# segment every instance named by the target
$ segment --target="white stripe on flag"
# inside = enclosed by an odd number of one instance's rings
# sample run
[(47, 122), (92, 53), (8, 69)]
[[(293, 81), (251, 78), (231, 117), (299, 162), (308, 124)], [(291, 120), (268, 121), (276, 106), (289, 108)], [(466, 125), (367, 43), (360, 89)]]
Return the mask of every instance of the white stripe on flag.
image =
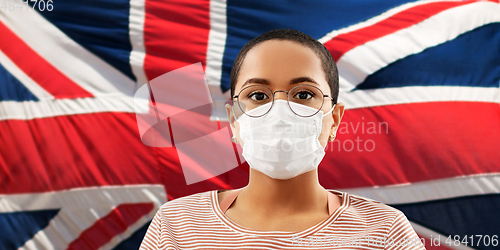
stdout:
[(343, 91), (350, 91), (356, 86), (364, 81), (366, 77), (393, 62), (413, 54), (419, 53), (428, 48), (444, 43), (453, 39), (462, 34), (487, 24), (500, 22), (500, 4), (491, 2), (477, 2), (456, 7), (443, 11), (425, 20), (410, 27), (368, 42), (353, 49), (347, 52), (339, 59), (337, 63), (339, 71), (342, 77), (340, 82), (340, 86)]
[(137, 89), (148, 81), (144, 69), (145, 52), (144, 35), (145, 9), (145, 0), (130, 0), (129, 33), (130, 41), (132, 46), (132, 50), (130, 56), (130, 62), (133, 73), (136, 77)]
[(0, 195), (0, 212), (11, 212), (28, 211), (52, 209), (61, 209), (55, 217), (49, 222), (48, 226), (38, 232), (19, 249), (66, 249), (70, 243), (79, 237), (82, 232), (91, 226), (98, 220), (108, 214), (115, 208), (121, 204), (142, 203), (153, 203), (155, 207), (148, 215), (141, 218), (124, 232), (113, 238), (106, 246), (110, 246), (117, 245), (124, 237), (128, 237), (136, 230), (144, 225), (151, 220), (159, 207), (166, 202), (166, 195), (164, 187), (158, 184), (149, 185), (145, 184), (143, 185), (110, 186), (83, 188), (79, 188), (67, 190), (33, 194)]
[(44, 229), (37, 232), (34, 236), (18, 249), (21, 250), (52, 249), (67, 249), (68, 245), (76, 239), (85, 230), (94, 224), (96, 221), (110, 213), (115, 208), (103, 206), (101, 207), (97, 207), (75, 210), (68, 210), (63, 208), (58, 212), (57, 216), (52, 219)]
[(137, 203), (152, 202), (160, 205), (166, 202), (166, 194), (163, 185), (157, 184), (139, 184), (141, 185), (109, 186), (77, 188), (67, 190), (47, 192), (43, 193), (13, 194), (0, 194), (0, 213), (13, 212), (28, 211), (48, 209), (58, 209), (62, 208), (69, 209), (74, 209), (98, 207), (105, 206), (114, 207), (124, 203)]
[(210, 27), (207, 51), (205, 75), (211, 96), (213, 105), (211, 119), (214, 120), (218, 119), (227, 120), (227, 117), (224, 106), (226, 102), (230, 97), (228, 92), (222, 93), (221, 85), (223, 58), (227, 34), (226, 11), (226, 0), (210, 0)]
[(500, 103), (500, 88), (472, 87), (450, 86), (412, 86), (410, 87), (386, 88), (364, 90), (360, 90), (349, 92), (346, 90), (341, 90), (339, 97), (339, 102), (343, 102), (347, 109), (364, 108), (385, 105), (403, 104), (427, 102), (456, 101), (487, 102)]
[(398, 6), (369, 19), (338, 30), (335, 30), (318, 39), (321, 43), (325, 43), (330, 40), (339, 35), (347, 33), (367, 27), (373, 25), (394, 15), (398, 13), (417, 6), (431, 3), (436, 2), (460, 2), (464, 0), (422, 0), (408, 3)]
[(26, 120), (38, 118), (54, 117), (56, 116), (82, 114), (105, 112), (125, 112), (132, 113), (136, 112), (141, 113), (148, 113), (148, 100), (135, 99), (131, 97), (121, 95), (104, 97), (68, 99), (58, 99), (43, 101), (26, 101), (22, 102), (12, 101), (6, 101), (0, 102), (0, 121), (12, 119)]
[(392, 205), (410, 203), (421, 202), (467, 196), (500, 193), (500, 173), (485, 174), (440, 179), (406, 184), (402, 184), (386, 186), (367, 187), (363, 188), (341, 189), (351, 194), (368, 198), (379, 201), (383, 203)]
[[(29, 46), (53, 66), (84, 89), (96, 96), (104, 96), (122, 94), (133, 96), (136, 88), (136, 83), (118, 70), (74, 41), (35, 11), (0, 11), (0, 20)], [(25, 4), (20, 0), (11, 0), (15, 3), (20, 5)]]
[(226, 0), (211, 0), (210, 3), (210, 27), (208, 44), (207, 49), (206, 76), (209, 85), (215, 85), (220, 86), (221, 79), (222, 73), (222, 65), (223, 55), (225, 47), (227, 33), (226, 14)]
[(114, 237), (107, 243), (99, 248), (101, 250), (113, 249), (123, 241), (128, 238), (138, 230), (142, 227), (150, 222), (154, 217), (159, 208), (160, 207), (156, 207), (156, 209), (150, 210), (152, 211), (148, 214), (142, 217), (137, 221), (133, 224), (128, 227), (124, 232), (119, 234)]
[[(25, 72), (18, 68), (16, 64), (11, 61), (9, 57), (7, 57), (0, 49), (0, 64), (11, 74), (17, 79), (34, 95), (40, 100), (50, 100), (55, 98), (39, 85), (32, 80), (29, 76), (25, 74)], [(2, 114), (0, 112), (0, 117)]]

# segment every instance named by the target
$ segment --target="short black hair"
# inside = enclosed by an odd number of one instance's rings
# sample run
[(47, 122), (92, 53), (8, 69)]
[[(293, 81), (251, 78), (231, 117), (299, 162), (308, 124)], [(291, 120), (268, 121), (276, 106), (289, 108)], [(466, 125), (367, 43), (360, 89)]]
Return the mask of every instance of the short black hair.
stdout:
[(337, 103), (339, 91), (339, 79), (337, 66), (330, 52), (322, 43), (310, 36), (302, 32), (291, 29), (276, 29), (267, 32), (251, 40), (242, 47), (233, 64), (230, 76), (231, 97), (233, 97), (237, 80), (239, 75), (239, 72), (246, 54), (254, 47), (260, 43), (270, 40), (283, 40), (296, 42), (305, 46), (313, 50), (317, 55), (321, 61), (322, 67), (331, 90), (331, 96), (334, 103)]

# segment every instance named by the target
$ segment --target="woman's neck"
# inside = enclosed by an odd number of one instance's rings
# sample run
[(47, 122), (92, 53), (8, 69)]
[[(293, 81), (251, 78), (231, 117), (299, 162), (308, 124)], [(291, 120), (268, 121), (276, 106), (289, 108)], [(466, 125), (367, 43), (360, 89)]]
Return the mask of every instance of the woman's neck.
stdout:
[(308, 172), (287, 180), (283, 180), (273, 179), (266, 175), (260, 172), (250, 168), (250, 175), (249, 184), (243, 189), (238, 197), (240, 203), (244, 203), (247, 208), (256, 213), (267, 214), (276, 214), (283, 215), (294, 214), (304, 212), (308, 212), (324, 208), (327, 213), (327, 195), (326, 191), (319, 183), (317, 169)]

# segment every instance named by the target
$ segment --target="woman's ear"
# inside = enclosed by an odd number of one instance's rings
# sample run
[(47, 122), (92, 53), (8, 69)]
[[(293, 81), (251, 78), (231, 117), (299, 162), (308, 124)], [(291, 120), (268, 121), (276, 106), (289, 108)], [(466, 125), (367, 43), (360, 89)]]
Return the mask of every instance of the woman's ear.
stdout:
[(330, 135), (336, 135), (336, 133), (341, 122), (342, 118), (344, 114), (345, 106), (342, 102), (336, 104), (334, 109), (332, 113), (332, 115), (334, 122), (332, 125), (332, 134)]

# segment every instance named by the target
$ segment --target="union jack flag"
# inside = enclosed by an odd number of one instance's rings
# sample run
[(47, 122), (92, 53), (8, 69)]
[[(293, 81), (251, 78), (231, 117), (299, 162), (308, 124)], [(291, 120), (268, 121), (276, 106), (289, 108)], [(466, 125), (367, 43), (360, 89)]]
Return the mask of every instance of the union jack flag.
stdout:
[[(204, 149), (182, 148), (172, 132), (169, 147), (152, 147), (145, 144), (138, 126), (134, 96), (145, 84), (168, 72), (201, 62), (208, 86), (189, 92), (210, 94), (212, 113), (190, 128), (201, 136), (216, 131), (227, 130), (224, 105), (229, 99), (229, 76), (234, 59), (243, 45), (251, 39), (271, 29), (288, 28), (299, 30), (321, 41), (330, 51), (338, 65), (340, 74), (340, 100), (347, 109), (335, 141), (328, 144), (326, 157), (319, 167), (320, 182), (325, 188), (341, 190), (367, 197), (392, 205), (404, 212), (428, 249), (498, 249), (500, 194), (500, 151), (500, 1), (421, 0), (347, 1), (298, 1), (218, 0), (169, 1), (139, 0), (51, 1), (52, 11), (46, 8), (49, 1), (0, 0), (0, 249), (137, 249), (157, 208), (168, 200), (208, 190), (240, 188), (248, 183), (248, 167), (241, 155), (241, 149), (235, 146), (227, 157), (234, 164), (217, 175), (191, 182), (186, 177), (185, 161)], [(192, 160), (192, 169), (201, 169), (199, 161)], [(169, 119), (165, 124), (171, 133), (173, 126)], [(182, 88), (172, 88), (171, 93), (178, 94)]]

